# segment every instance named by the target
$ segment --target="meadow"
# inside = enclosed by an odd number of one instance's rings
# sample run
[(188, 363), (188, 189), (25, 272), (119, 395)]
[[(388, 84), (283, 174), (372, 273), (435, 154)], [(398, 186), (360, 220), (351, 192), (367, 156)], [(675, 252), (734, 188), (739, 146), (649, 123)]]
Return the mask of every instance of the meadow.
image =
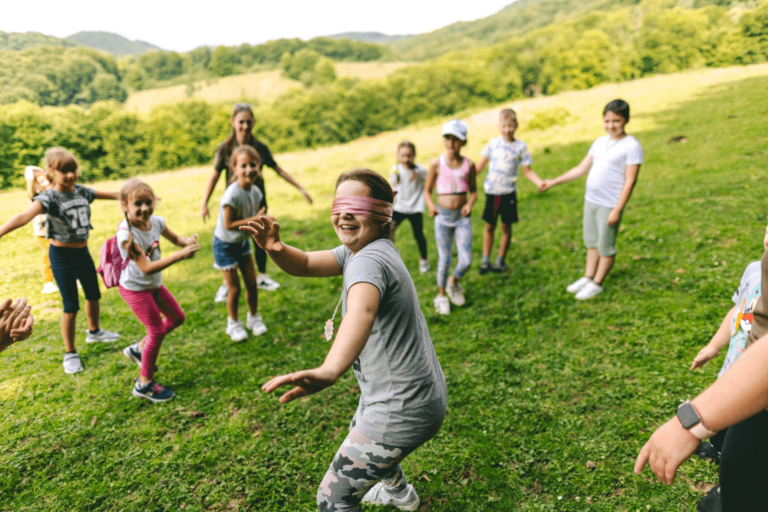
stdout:
[[(530, 144), (537, 173), (552, 178), (579, 162), (601, 130), (601, 106), (618, 96), (630, 102), (633, 114), (628, 129), (644, 145), (646, 160), (623, 220), (617, 262), (602, 295), (581, 304), (564, 289), (584, 271), (581, 227), (584, 180), (540, 193), (524, 179), (520, 183), (520, 224), (515, 226), (507, 273), (479, 276), (482, 194), (473, 214), (475, 261), (465, 281), (468, 303), (444, 318), (433, 311), (434, 273), (418, 275), (418, 251), (408, 225), (398, 231), (396, 242), (412, 275), (449, 388), (449, 413), (439, 435), (404, 461), (404, 470), (422, 498), (421, 511), (646, 511), (693, 511), (700, 496), (717, 481), (717, 466), (695, 458), (683, 464), (673, 487), (658, 484), (647, 469), (640, 477), (631, 473), (635, 457), (656, 426), (672, 416), (676, 405), (714, 381), (722, 356), (694, 374), (687, 370), (691, 360), (718, 327), (746, 265), (760, 257), (768, 209), (764, 201), (768, 139), (768, 64), (670, 75), (511, 103), (520, 112), (519, 138)], [(199, 216), (200, 196), (211, 167), (197, 167), (146, 176), (162, 200), (157, 210), (175, 232), (201, 234), (202, 251), (164, 272), (164, 281), (187, 313), (187, 323), (167, 338), (160, 356), (158, 380), (178, 393), (173, 401), (159, 405), (133, 399), (129, 391), (138, 369), (123, 357), (121, 348), (143, 336), (142, 328), (115, 290), (103, 291), (102, 326), (122, 332), (123, 340), (113, 344), (78, 345), (86, 372), (71, 377), (61, 371), (60, 297), (40, 295), (39, 250), (28, 227), (1, 239), (0, 297), (28, 296), (38, 321), (34, 337), (0, 354), (0, 510), (206, 510), (313, 511), (317, 485), (346, 432), (360, 393), (351, 372), (324, 393), (283, 406), (259, 389), (272, 375), (319, 365), (328, 349), (322, 329), (338, 298), (341, 278), (303, 280), (286, 276), (270, 262), (269, 273), (284, 285), (278, 291), (260, 293), (260, 308), (269, 332), (236, 345), (224, 334), (226, 308), (211, 301), (222, 277), (212, 266), (212, 221), (204, 225)], [(340, 172), (361, 165), (385, 173), (394, 161), (396, 143), (407, 137), (418, 146), (417, 160), (424, 163), (441, 152), (440, 118), (401, 130), (337, 146), (277, 155), (277, 161), (311, 191), (316, 203), (309, 207), (293, 189), (265, 170), (271, 211), (281, 222), (285, 242), (306, 250), (329, 249), (339, 244), (328, 221), (334, 182)], [(485, 142), (495, 135), (498, 108), (461, 113), (470, 127), (466, 155), (476, 160)], [(115, 202), (94, 202), (90, 250), (95, 257), (122, 217)], [(0, 221), (30, 204), (21, 191), (0, 194)], [(97, 189), (116, 190), (121, 182), (95, 183)], [(436, 268), (434, 244), (430, 244), (430, 260)], [(669, 142), (683, 135), (687, 143)]]

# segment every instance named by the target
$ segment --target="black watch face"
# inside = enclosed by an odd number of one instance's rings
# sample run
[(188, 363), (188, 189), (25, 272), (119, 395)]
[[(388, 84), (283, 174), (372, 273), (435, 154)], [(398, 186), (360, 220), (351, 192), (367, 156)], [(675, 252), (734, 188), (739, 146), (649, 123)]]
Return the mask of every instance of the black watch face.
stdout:
[(682, 426), (687, 429), (689, 429), (697, 424), (701, 421), (693, 406), (689, 403), (684, 403), (678, 408), (676, 413), (681, 422)]

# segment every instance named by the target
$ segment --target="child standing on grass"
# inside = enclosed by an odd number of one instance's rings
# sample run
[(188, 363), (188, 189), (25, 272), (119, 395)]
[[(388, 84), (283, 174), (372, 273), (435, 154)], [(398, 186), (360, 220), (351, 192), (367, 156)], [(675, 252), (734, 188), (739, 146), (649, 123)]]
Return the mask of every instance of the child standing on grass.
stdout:
[(87, 246), (91, 225), (90, 221), (91, 211), (89, 205), (96, 199), (118, 199), (115, 192), (101, 192), (78, 184), (78, 164), (74, 156), (63, 148), (53, 147), (46, 152), (48, 180), (53, 183), (53, 187), (35, 196), (32, 205), (25, 211), (14, 216), (0, 228), (0, 237), (27, 224), (40, 214), (46, 213), (48, 222), (47, 237), (50, 241), (49, 254), (51, 268), (63, 300), (63, 313), (61, 323), (61, 331), (65, 347), (63, 366), (66, 373), (70, 374), (84, 371), (75, 344), (76, 319), (79, 308), (77, 281), (82, 285), (86, 300), (86, 312), (89, 328), (86, 332), (86, 342), (111, 342), (119, 339), (121, 335), (99, 328), (99, 301), (101, 296), (95, 267)]
[(279, 267), (289, 274), (302, 277), (327, 277), (343, 275), (342, 320), (338, 333), (323, 364), (317, 368), (274, 377), (261, 388), (268, 393), (284, 385), (296, 386), (280, 397), (281, 404), (318, 392), (333, 385), (351, 366), (361, 389), (359, 405), (351, 423), (349, 433), (337, 452), (318, 490), (317, 504), (320, 511), (361, 511), (360, 502), (392, 506), (401, 510), (416, 511), (421, 503), (413, 486), (408, 484), (400, 464), (403, 459), (438, 433), (445, 417), (447, 390), (444, 376), (435, 352), (413, 282), (391, 239), (393, 191), (387, 181), (373, 171), (361, 169), (342, 174), (337, 183), (331, 221), (342, 245), (330, 251), (304, 252), (281, 242), (278, 222), (263, 216), (244, 227)]
[[(461, 155), (461, 149), (467, 142), (467, 125), (457, 118), (444, 124), (442, 131), (445, 153), (431, 162), (426, 183), (424, 196), (431, 216), (435, 218), (435, 235), (438, 253), (438, 266), (437, 275), (438, 295), (434, 300), (434, 304), (439, 314), (450, 315), (450, 302), (459, 307), (465, 303), (464, 290), (458, 282), (469, 269), (472, 259), (472, 230), (470, 214), (477, 197), (475, 164), (468, 158)], [(458, 262), (450, 278), (448, 277), (452, 258), (452, 248), (455, 237), (458, 254)], [(436, 187), (437, 193), (437, 205), (433, 202), (432, 193)]]
[(613, 265), (617, 251), (616, 242), (623, 211), (632, 193), (644, 157), (641, 145), (635, 138), (625, 132), (625, 126), (630, 120), (630, 107), (625, 101), (618, 99), (607, 104), (603, 113), (603, 126), (607, 134), (595, 140), (586, 156), (579, 165), (553, 180), (546, 180), (539, 189), (544, 191), (556, 185), (572, 181), (588, 173), (583, 216), (583, 237), (587, 252), (585, 275), (567, 287), (567, 291), (576, 294), (575, 299), (586, 300), (604, 291), (602, 284)]
[(214, 267), (222, 271), (227, 288), (227, 306), (228, 314), (226, 332), (233, 341), (244, 341), (248, 336), (239, 319), (240, 282), (238, 268), (242, 274), (246, 289), (246, 299), (249, 311), (247, 317), (246, 327), (256, 336), (266, 333), (267, 329), (258, 310), (258, 297), (257, 276), (248, 235), (238, 228), (265, 212), (261, 205), (263, 197), (261, 191), (255, 184), (259, 178), (261, 162), (259, 155), (253, 147), (246, 145), (237, 147), (232, 154), (232, 165), (236, 180), (228, 186), (220, 201), (220, 210), (215, 229), (213, 243)]
[(419, 250), (421, 258), (419, 262), (419, 271), (423, 274), (430, 270), (430, 265), (427, 256), (427, 246), (423, 228), (424, 196), (424, 188), (428, 170), (424, 166), (414, 163), (416, 152), (414, 144), (409, 141), (404, 141), (399, 144), (397, 153), (398, 163), (391, 168), (390, 175), (390, 183), (397, 192), (393, 209), (393, 215), (394, 231), (406, 219), (410, 221)]
[[(151, 187), (138, 179), (130, 179), (119, 190), (119, 201), (126, 218), (118, 226), (117, 243), (122, 259), (131, 259), (120, 275), (119, 290), (121, 296), (147, 330), (147, 336), (139, 343), (135, 343), (125, 348), (123, 352), (126, 357), (140, 366), (140, 375), (132, 389), (133, 397), (149, 399), (153, 402), (163, 402), (172, 399), (175, 392), (158, 384), (154, 378), (159, 351), (165, 336), (185, 321), (184, 313), (174, 297), (162, 283), (161, 271), (179, 261), (192, 257), (199, 248), (196, 234), (188, 238), (177, 235), (168, 228), (164, 217), (153, 216), (156, 199)], [(172, 255), (161, 259), (160, 235), (183, 249)]]
[[(33, 233), (43, 250), (43, 258), (42, 273), (44, 285), (42, 291), (43, 294), (57, 293), (59, 291), (55, 283), (48, 256), (50, 243), (46, 237), (47, 231), (47, 218), (45, 214), (40, 214), (33, 219)], [(25, 177), (27, 194), (30, 200), (34, 200), (35, 196), (52, 187), (53, 185), (47, 177), (45, 170), (36, 166), (27, 166), (25, 169)]]
[[(486, 203), (482, 219), (486, 222), (483, 241), (483, 254), (479, 271), (481, 275), (489, 271), (502, 272), (507, 270), (505, 260), (512, 236), (512, 224), (519, 221), (517, 205), (517, 189), (516, 184), (521, 166), (526, 178), (540, 188), (543, 182), (535, 172), (531, 170), (532, 158), (525, 142), (515, 139), (515, 133), (518, 126), (515, 110), (503, 109), (499, 117), (499, 129), (501, 136), (490, 140), (481, 153), (481, 158), (477, 165), (477, 174), (481, 173), (490, 161), (487, 175), (484, 181), (484, 189), (486, 196)], [(502, 233), (498, 257), (492, 266), (490, 256), (492, 250), (496, 225), (500, 216), (502, 221)]]

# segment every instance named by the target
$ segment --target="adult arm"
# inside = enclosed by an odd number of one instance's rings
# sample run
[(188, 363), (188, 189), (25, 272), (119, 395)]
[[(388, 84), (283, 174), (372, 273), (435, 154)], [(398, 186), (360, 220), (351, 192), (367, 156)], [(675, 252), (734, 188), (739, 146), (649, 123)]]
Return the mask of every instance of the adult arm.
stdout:
[(573, 181), (587, 174), (588, 174), (593, 162), (593, 157), (588, 154), (578, 165), (554, 179), (550, 180), (546, 179), (540, 188), (541, 192), (554, 186)]
[(439, 213), (433, 199), (433, 190), (435, 186), (439, 169), (439, 159), (434, 159), (430, 164), (425, 185), (424, 197), (430, 216), (434, 217)]
[(118, 199), (118, 194), (117, 192), (95, 191), (95, 199), (99, 199), (116, 200)]
[[(175, 263), (184, 259), (190, 258), (201, 248), (195, 239), (194, 242), (184, 246), (181, 250), (171, 255), (156, 261), (150, 261), (143, 253), (142, 249), (134, 241), (133, 251), (128, 251), (128, 254), (131, 259), (142, 272), (147, 275), (151, 275), (160, 272)], [(123, 248), (127, 249), (127, 240), (122, 243)]]
[(313, 200), (309, 194), (304, 188), (304, 187), (297, 182), (288, 172), (283, 169), (278, 165), (275, 165), (274, 169), (277, 174), (299, 190), (308, 202), (309, 204), (313, 204)]
[(219, 179), (221, 172), (214, 168), (210, 176), (205, 189), (202, 202), (201, 209), (201, 215), (204, 222), (210, 217), (209, 211), (207, 205), (211, 195)]
[(286, 403), (300, 397), (316, 393), (332, 385), (349, 369), (365, 347), (373, 326), (380, 302), (380, 293), (378, 287), (366, 282), (360, 282), (353, 285), (348, 292), (347, 309), (334, 342), (322, 365), (318, 368), (301, 371), (273, 378), (262, 387), (263, 391), (270, 392), (284, 385), (296, 386), (280, 397), (280, 403)]
[(0, 238), (5, 235), (31, 222), (35, 217), (43, 212), (43, 205), (38, 201), (33, 201), (29, 208), (21, 213), (17, 214), (7, 221), (4, 225), (0, 226)]
[(538, 188), (541, 189), (541, 187), (545, 182), (533, 171), (529, 165), (523, 165), (522, 168), (524, 176)]
[(738, 306), (734, 306), (725, 316), (719, 328), (710, 341), (705, 347), (701, 349), (695, 358), (690, 368), (691, 371), (698, 367), (702, 367), (718, 355), (721, 349), (729, 345), (730, 337), (730, 327)]
[(246, 226), (240, 226), (240, 230), (250, 233), (256, 242), (282, 270), (291, 275), (301, 277), (328, 277), (342, 275), (342, 269), (330, 250), (325, 251), (305, 252), (285, 244), (280, 240), (279, 229), (279, 223), (271, 216), (262, 216), (257, 220), (248, 221)]
[(233, 206), (226, 204), (223, 209), (224, 213), (223, 224), (225, 229), (230, 230), (238, 229), (242, 226), (246, 226), (249, 221), (256, 221), (265, 213), (265, 209), (263, 206), (256, 215), (245, 219), (235, 220), (237, 213)]
[(476, 185), (476, 170), (474, 162), (470, 161), (469, 168), (468, 185), (469, 183), (469, 197), (467, 203), (462, 207), (461, 212), (462, 216), (464, 217), (468, 216), (471, 212), (473, 206), (477, 200), (478, 195)]
[(626, 165), (625, 178), (625, 183), (622, 189), (619, 200), (613, 210), (609, 214), (607, 221), (608, 225), (616, 225), (620, 220), (621, 214), (629, 199), (636, 183), (640, 167), (640, 164)]

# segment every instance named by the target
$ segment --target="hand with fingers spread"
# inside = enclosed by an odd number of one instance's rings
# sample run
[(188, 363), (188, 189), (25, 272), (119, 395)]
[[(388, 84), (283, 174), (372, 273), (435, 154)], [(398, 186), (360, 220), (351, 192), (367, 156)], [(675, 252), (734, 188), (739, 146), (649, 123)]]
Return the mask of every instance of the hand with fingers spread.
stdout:
[(296, 386), (281, 396), (279, 401), (283, 404), (290, 402), (298, 398), (316, 393), (335, 384), (338, 378), (336, 373), (323, 367), (314, 369), (306, 370), (276, 377), (272, 379), (262, 386), (262, 390), (266, 392), (271, 392), (282, 386), (291, 385)]
[(0, 303), (0, 352), (14, 343), (20, 341), (27, 339), (32, 333), (34, 322), (31, 312), (31, 306), (28, 305), (26, 299), (18, 299), (13, 303), (10, 298)]
[(247, 225), (239, 227), (240, 230), (248, 232), (259, 246), (266, 251), (270, 251), (279, 250), (282, 245), (280, 238), (279, 230), (280, 226), (274, 217), (262, 215), (255, 221), (248, 221)]
[(683, 427), (679, 420), (675, 417), (668, 421), (655, 432), (641, 450), (634, 467), (634, 473), (639, 474), (647, 463), (652, 471), (662, 483), (670, 485), (674, 482), (676, 472), (680, 465), (692, 455), (700, 443), (700, 439)]

